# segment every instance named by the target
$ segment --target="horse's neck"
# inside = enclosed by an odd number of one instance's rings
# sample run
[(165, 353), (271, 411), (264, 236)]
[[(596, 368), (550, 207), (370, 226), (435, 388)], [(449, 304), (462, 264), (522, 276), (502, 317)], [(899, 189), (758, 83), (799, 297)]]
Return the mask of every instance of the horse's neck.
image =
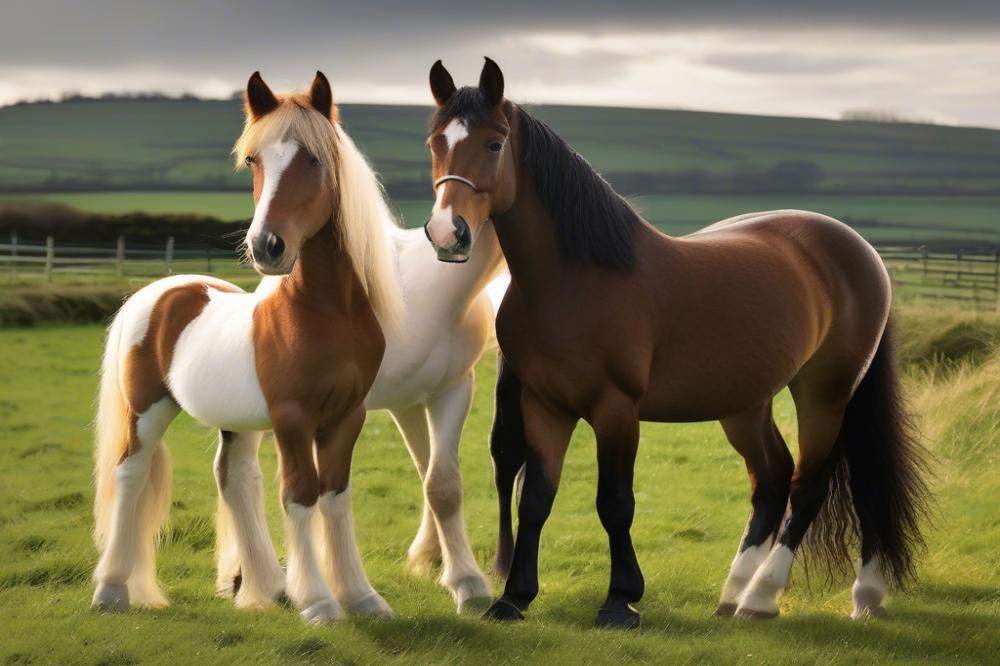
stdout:
[(282, 283), (281, 288), (285, 296), (307, 301), (310, 305), (349, 310), (353, 301), (363, 290), (355, 272), (351, 259), (343, 248), (334, 230), (332, 218), (315, 234), (303, 243), (293, 271)]
[(556, 239), (554, 222), (537, 195), (531, 176), (525, 171), (518, 173), (517, 196), (510, 210), (494, 217), (496, 234), (513, 281), (523, 290), (531, 290), (561, 283), (568, 268), (563, 262)]
[(480, 295), (487, 285), (501, 273), (504, 267), (504, 256), (493, 223), (486, 223), (482, 228), (473, 250), (463, 272), (462, 279), (454, 281), (457, 287), (454, 298), (461, 303), (467, 304)]

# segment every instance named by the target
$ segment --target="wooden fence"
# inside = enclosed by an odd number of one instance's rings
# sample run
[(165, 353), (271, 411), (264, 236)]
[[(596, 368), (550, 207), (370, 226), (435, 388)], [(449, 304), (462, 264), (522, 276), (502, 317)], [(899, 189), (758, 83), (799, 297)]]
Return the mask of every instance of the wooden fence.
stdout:
[[(121, 237), (113, 244), (57, 244), (51, 236), (44, 242), (20, 242), (14, 234), (10, 243), (0, 245), (0, 271), (5, 263), (10, 282), (39, 279), (52, 282), (55, 276), (66, 275), (84, 279), (88, 276), (155, 277), (178, 272), (218, 273), (236, 271), (237, 260), (234, 253), (209, 247), (176, 247), (172, 237), (159, 246), (129, 244)], [(882, 245), (877, 248), (890, 271), (898, 299), (948, 301), (981, 311), (1000, 311), (1000, 248), (989, 246), (945, 246)]]
[(84, 277), (89, 275), (96, 277), (154, 277), (171, 274), (179, 270), (213, 273), (222, 265), (230, 266), (236, 262), (234, 253), (207, 246), (200, 248), (177, 248), (172, 236), (161, 246), (127, 244), (125, 237), (119, 237), (114, 244), (97, 244), (85, 243), (57, 244), (50, 235), (44, 243), (19, 241), (17, 235), (12, 235), (9, 243), (0, 244), (0, 271), (5, 270), (11, 283), (38, 279), (49, 282), (61, 275)]
[(1000, 311), (1000, 249), (992, 246), (908, 246), (884, 245), (877, 248), (891, 274), (897, 295), (902, 299), (948, 301), (981, 311)]

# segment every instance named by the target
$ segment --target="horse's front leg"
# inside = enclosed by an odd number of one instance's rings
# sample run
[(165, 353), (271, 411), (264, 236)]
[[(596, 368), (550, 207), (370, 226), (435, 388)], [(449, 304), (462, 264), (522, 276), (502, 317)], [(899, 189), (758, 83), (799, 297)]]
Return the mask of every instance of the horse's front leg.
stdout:
[(489, 586), (473, 555), (464, 523), (462, 506), (463, 494), (459, 463), (459, 448), (462, 430), (469, 412), (474, 386), (474, 374), (470, 372), (456, 381), (452, 386), (429, 401), (428, 408), (432, 445), (428, 472), (424, 484), (425, 498), (433, 513), (441, 543), (443, 566), (441, 582), (451, 591), (459, 612), (480, 613), (488, 607), (491, 597)]
[(351, 501), (350, 472), (353, 449), (366, 417), (366, 411), (363, 405), (337, 424), (317, 436), (317, 456), (320, 484), (319, 505), (323, 520), (323, 571), (340, 604), (350, 612), (362, 615), (392, 616), (392, 609), (373, 588), (367, 578), (356, 541)]
[(264, 508), (262, 474), (258, 459), (258, 451), (262, 433), (256, 432), (236, 433), (221, 430), (218, 450), (215, 462), (215, 473), (220, 496), (217, 525), (217, 589), (220, 595), (234, 597), (237, 607), (260, 607), (269, 605), (284, 593), (285, 576), (276, 556), (267, 525)]
[(485, 618), (504, 621), (523, 619), (523, 613), (538, 594), (538, 551), (541, 531), (549, 515), (557, 491), (566, 452), (577, 418), (553, 411), (526, 391), (523, 395), (522, 402), (527, 445), (523, 486), (518, 506), (518, 527), (511, 566), (504, 593), (485, 613)]
[(611, 575), (607, 598), (596, 619), (595, 627), (638, 629), (640, 622), (639, 612), (631, 606), (640, 600), (644, 592), (644, 581), (636, 556), (630, 534), (635, 508), (633, 489), (634, 465), (636, 457), (639, 435), (638, 411), (635, 402), (623, 395), (617, 394), (600, 402), (591, 419), (596, 438), (599, 475), (596, 505), (601, 522), (608, 536), (611, 559)]
[(342, 619), (344, 615), (340, 605), (334, 597), (321, 572), (313, 537), (313, 519), (320, 490), (320, 486), (313, 455), (314, 430), (307, 425), (296, 407), (272, 409), (275, 436), (280, 453), (280, 472), (288, 564), (286, 587), (288, 597), (307, 622), (318, 624)]

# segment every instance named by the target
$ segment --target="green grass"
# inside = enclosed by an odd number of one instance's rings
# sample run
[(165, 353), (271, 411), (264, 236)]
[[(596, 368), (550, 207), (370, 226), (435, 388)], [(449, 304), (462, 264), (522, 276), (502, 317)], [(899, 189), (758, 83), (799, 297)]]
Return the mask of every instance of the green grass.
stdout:
[[(420, 520), (421, 492), (403, 443), (386, 414), (371, 414), (356, 452), (353, 480), (358, 537), (370, 578), (398, 613), (393, 621), (354, 620), (332, 627), (306, 627), (289, 608), (246, 613), (213, 596), (214, 433), (182, 415), (167, 434), (175, 463), (173, 520), (159, 558), (160, 575), (173, 605), (162, 612), (134, 611), (123, 617), (90, 612), (90, 574), (97, 555), (90, 539), (91, 465), (90, 422), (102, 341), (100, 326), (0, 330), (0, 657), (10, 663), (360, 662), (472, 663), (497, 662), (601, 663), (609, 661), (760, 663), (993, 662), (1000, 647), (1000, 575), (997, 454), (1000, 363), (914, 366), (907, 386), (938, 460), (935, 482), (940, 507), (917, 589), (892, 601), (889, 621), (855, 623), (846, 618), (851, 604), (846, 584), (825, 593), (796, 585), (782, 600), (783, 617), (768, 623), (717, 620), (710, 616), (748, 512), (746, 474), (716, 424), (644, 425), (637, 469), (634, 539), (647, 581), (641, 634), (599, 632), (589, 628), (607, 586), (608, 560), (605, 538), (593, 507), (596, 475), (593, 436), (581, 426), (570, 449), (561, 487), (541, 548), (541, 593), (525, 623), (504, 627), (454, 615), (449, 595), (431, 580), (403, 573), (405, 552)], [(479, 368), (476, 398), (463, 440), (466, 516), (474, 552), (484, 569), (492, 558), (496, 513), (486, 441), (492, 409), (493, 359), (485, 359)], [(273, 446), (266, 442), (263, 451), (269, 517), (276, 541), (280, 543)], [(923, 330), (907, 348), (909, 356), (927, 358), (935, 335)], [(942, 333), (971, 315), (946, 315), (938, 308), (929, 322)], [(790, 434), (794, 410), (784, 394), (775, 407), (780, 426)], [(920, 310), (903, 312), (903, 339), (924, 320)]]
[(121, 192), (75, 192), (16, 194), (0, 194), (0, 204), (10, 202), (41, 202), (65, 204), (89, 213), (122, 214), (136, 212), (143, 212), (151, 214), (200, 214), (227, 221), (246, 220), (253, 216), (253, 203), (249, 186), (245, 192), (205, 192), (175, 191)]

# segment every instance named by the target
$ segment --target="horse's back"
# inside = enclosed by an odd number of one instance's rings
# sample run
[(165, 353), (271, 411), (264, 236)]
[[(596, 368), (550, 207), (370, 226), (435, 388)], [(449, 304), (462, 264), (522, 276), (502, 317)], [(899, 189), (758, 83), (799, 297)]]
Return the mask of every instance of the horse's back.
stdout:
[(791, 381), (814, 356), (837, 360), (845, 368), (857, 359), (859, 368), (874, 349), (887, 316), (891, 294), (887, 273), (875, 250), (849, 227), (829, 217), (804, 211), (773, 211), (732, 218), (685, 237), (667, 240), (670, 262), (648, 260), (649, 272), (660, 279), (651, 286), (664, 313), (651, 382), (642, 410), (653, 420), (699, 420), (713, 418), (761, 403)]

